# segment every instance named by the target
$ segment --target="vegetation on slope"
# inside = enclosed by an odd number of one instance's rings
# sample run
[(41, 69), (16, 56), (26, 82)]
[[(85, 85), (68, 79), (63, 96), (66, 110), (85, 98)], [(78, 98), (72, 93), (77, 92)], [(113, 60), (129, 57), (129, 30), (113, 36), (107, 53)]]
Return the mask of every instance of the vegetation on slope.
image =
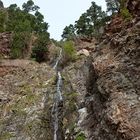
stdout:
[[(4, 8), (2, 3), (0, 9), (0, 32), (6, 32), (4, 31), (12, 32), (11, 56), (13, 58), (29, 58), (31, 57), (37, 61), (40, 62), (48, 60), (48, 47), (47, 47), (50, 42), (50, 40), (48, 30), (48, 25), (49, 24), (44, 21), (44, 17), (39, 11), (40, 8), (36, 5), (34, 3), (32, 0), (29, 0), (25, 3), (23, 3), (22, 8), (19, 7), (15, 4), (11, 4), (8, 8)], [(125, 5), (126, 1), (127, 0), (106, 0), (107, 6), (107, 12), (103, 11), (101, 7), (99, 6), (94, 2), (91, 3), (91, 5), (87, 11), (81, 15), (74, 25), (70, 24), (70, 25), (65, 27), (62, 36), (63, 41), (74, 41), (78, 38), (89, 39), (87, 40), (92, 40), (92, 38), (96, 38), (99, 39), (102, 35), (103, 34), (105, 25), (107, 24), (110, 19), (110, 17), (115, 15), (115, 14), (119, 12), (121, 16), (124, 20), (130, 20), (132, 17)], [(68, 42), (64, 43), (64, 47)]]
[(63, 32), (62, 37), (64, 39), (68, 39), (68, 40), (72, 39), (76, 36), (79, 37), (86, 37), (90, 38), (94, 36), (98, 37), (99, 36), (100, 28), (105, 25), (107, 15), (104, 11), (103, 12), (101, 7), (95, 4), (97, 3), (93, 2), (92, 1), (91, 6), (86, 12), (81, 15), (79, 19), (75, 22), (75, 25), (70, 24), (70, 25), (65, 27)]
[(129, 11), (126, 6), (126, 0), (106, 0), (107, 7), (107, 11), (106, 12), (102, 10), (103, 9), (94, 2), (91, 3), (91, 7), (84, 13), (80, 16), (80, 18), (76, 21), (74, 25), (70, 24), (71, 25), (67, 26), (64, 28), (62, 36), (63, 40), (73, 40), (76, 38), (87, 38), (91, 40), (93, 37), (97, 39), (101, 37), (102, 33), (104, 32), (104, 28), (107, 23), (108, 25), (108, 23), (112, 16), (116, 15), (118, 12), (122, 18), (126, 21), (130, 20), (132, 17)]
[[(49, 34), (47, 30), (48, 30), (48, 23), (44, 22), (44, 16), (39, 12), (39, 8), (37, 5), (36, 6), (32, 0), (28, 0), (26, 4), (25, 2), (22, 6), (22, 8), (20, 8), (15, 4), (11, 4), (8, 8), (4, 9), (5, 8), (0, 9), (0, 21), (1, 19), (0, 26), (0, 32), (9, 31), (7, 32), (12, 32), (13, 36), (12, 46), (11, 53), (12, 58), (23, 58), (28, 57), (29, 53), (31, 53), (32, 47), (33, 45), (33, 53), (32, 57), (35, 57), (36, 60), (40, 62), (46, 59), (47, 50), (47, 46), (49, 42)], [(41, 53), (42, 55), (39, 54)]]

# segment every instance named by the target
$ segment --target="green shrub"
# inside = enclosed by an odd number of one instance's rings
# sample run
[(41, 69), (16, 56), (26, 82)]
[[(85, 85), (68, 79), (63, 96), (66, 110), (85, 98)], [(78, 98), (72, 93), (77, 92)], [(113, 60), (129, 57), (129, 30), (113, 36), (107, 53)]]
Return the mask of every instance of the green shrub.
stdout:
[(13, 136), (14, 138), (13, 134), (12, 134), (9, 132), (2, 132), (2, 134), (0, 136), (0, 140), (7, 140), (12, 139)]
[(127, 8), (123, 8), (122, 10), (121, 8), (121, 16), (126, 20), (131, 20), (132, 18), (132, 16)]
[(74, 61), (76, 58), (76, 51), (74, 45), (75, 44), (71, 41), (65, 41), (63, 45), (64, 57), (63, 59), (65, 60), (65, 63), (72, 61)]
[(47, 60), (48, 58), (48, 48), (47, 47), (49, 43), (49, 36), (48, 38), (49, 34), (47, 33), (42, 33), (38, 35), (37, 40), (33, 49), (32, 48), (32, 52), (31, 57), (35, 59), (37, 62), (42, 62)]
[(80, 133), (76, 138), (76, 140), (85, 140), (85, 135), (82, 133)]
[(33, 58), (38, 62), (42, 62), (47, 60), (47, 56), (48, 50), (46, 46), (35, 46), (32, 51), (32, 53), (31, 57)]
[(2, 10), (0, 10), (0, 32), (4, 32), (5, 30), (5, 26), (7, 18), (7, 14), (6, 11)]
[[(46, 54), (46, 45), (49, 41), (49, 35), (48, 30), (47, 32), (49, 26), (47, 25), (49, 24), (44, 21), (44, 16), (38, 11), (39, 9), (39, 7), (35, 5), (33, 1), (28, 0), (27, 3), (25, 3), (23, 4), (22, 9), (15, 4), (11, 4), (8, 8), (4, 9), (0, 9), (0, 32), (6, 31), (11, 32), (13, 33), (11, 47), (11, 58), (15, 59), (18, 58), (29, 58), (31, 52), (31, 48), (34, 44), (33, 54), (38, 62), (44, 60), (44, 54)], [(37, 40), (36, 44), (33, 43)], [(32, 38), (35, 36), (37, 38)]]
[(18, 58), (25, 58), (23, 57), (27, 54), (26, 53), (28, 50), (30, 38), (30, 33), (28, 32), (15, 32), (17, 33), (13, 33), (13, 36), (11, 48), (11, 57), (15, 59)]
[(127, 8), (126, 6), (127, 0), (120, 0), (120, 10), (121, 16), (122, 16), (124, 20), (131, 20), (132, 19), (132, 15), (131, 14)]

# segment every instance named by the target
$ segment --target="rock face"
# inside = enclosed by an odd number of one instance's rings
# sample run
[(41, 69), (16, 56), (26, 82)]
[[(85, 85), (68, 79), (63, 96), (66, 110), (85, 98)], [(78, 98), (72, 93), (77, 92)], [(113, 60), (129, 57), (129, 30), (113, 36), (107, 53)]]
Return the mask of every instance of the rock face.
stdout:
[(65, 100), (64, 104), (65, 108), (64, 115), (64, 119), (65, 121), (63, 123), (66, 128), (65, 133), (65, 139), (68, 140), (74, 140), (79, 138), (83, 139), (84, 138), (88, 135), (85, 127), (83, 123), (84, 123), (83, 121), (87, 115), (85, 106), (84, 101), (87, 92), (86, 87), (86, 81), (87, 83), (89, 64), (90, 66), (91, 61), (89, 61), (85, 55), (81, 55), (77, 61), (70, 64), (64, 68), (62, 72), (64, 85), (63, 90)]
[[(65, 101), (58, 106), (59, 130), (64, 137), (59, 138), (57, 139), (74, 140), (140, 140), (140, 60), (139, 62), (140, 54), (140, 35), (139, 4), (139, 0), (128, 0), (127, 6), (130, 12), (134, 15), (134, 19), (130, 22), (124, 22), (123, 19), (118, 16), (115, 17), (106, 29), (106, 35), (101, 39), (105, 39), (96, 45), (98, 42), (79, 42), (81, 43), (77, 48), (77, 56), (75, 61), (69, 63), (61, 69), (62, 77), (62, 82), (61, 89), (64, 100)], [(54, 134), (53, 117), (52, 119), (53, 113), (54, 93), (56, 93), (56, 72), (51, 67), (46, 64), (39, 64), (32, 61), (24, 60), (1, 60), (0, 63), (0, 140), (52, 140)], [(10, 52), (9, 47), (10, 37), (10, 33), (0, 33), (0, 53), (2, 57), (8, 57)], [(49, 64), (53, 66), (60, 50), (53, 44), (49, 49), (49, 57), (50, 59)]]
[(23, 60), (2, 60), (0, 64), (0, 140), (29, 140), (33, 139), (40, 140), (46, 140), (44, 139), (53, 140), (53, 128), (51, 120), (51, 110), (53, 102), (53, 96), (55, 92), (55, 73), (52, 68), (45, 64), (39, 64), (31, 61)]
[[(94, 44), (89, 45), (91, 49), (85, 48), (90, 51), (90, 57), (82, 57), (75, 62), (64, 68), (63, 72), (64, 72), (66, 78), (69, 81), (72, 88), (70, 90), (74, 91), (78, 94), (76, 103), (78, 115), (76, 116), (78, 121), (75, 121), (75, 134), (77, 129), (79, 131), (84, 135), (84, 139), (91, 140), (135, 140), (140, 138), (140, 87), (139, 89), (140, 81), (140, 64), (139, 60), (140, 56), (140, 22), (138, 18), (135, 19), (128, 23), (122, 22), (122, 18), (119, 22), (115, 22), (115, 17), (113, 22), (117, 26), (113, 26), (112, 25), (108, 31), (106, 39), (101, 43), (95, 47)], [(77, 139), (74, 136), (73, 139)], [(119, 29), (115, 27), (120, 27)], [(68, 135), (73, 135), (72, 133)]]
[(140, 21), (136, 21), (131, 27), (132, 28), (125, 29), (120, 32), (110, 35), (108, 39), (103, 42), (105, 42), (96, 47), (95, 51), (92, 53), (93, 65), (89, 72), (90, 72), (90, 76), (87, 85), (87, 90), (88, 92), (86, 96), (85, 101), (88, 111), (87, 122), (88, 131), (90, 131), (89, 140), (129, 140), (136, 139), (140, 138), (140, 87), (139, 89), (140, 81), (140, 65), (139, 61), (140, 55), (140, 35), (139, 37), (140, 30), (139, 25)]
[(11, 37), (11, 33), (3, 32), (5, 33), (0, 33), (0, 58), (8, 58), (10, 55), (10, 47)]
[(127, 5), (127, 7), (131, 13), (135, 16), (140, 16), (140, 0), (128, 0)]

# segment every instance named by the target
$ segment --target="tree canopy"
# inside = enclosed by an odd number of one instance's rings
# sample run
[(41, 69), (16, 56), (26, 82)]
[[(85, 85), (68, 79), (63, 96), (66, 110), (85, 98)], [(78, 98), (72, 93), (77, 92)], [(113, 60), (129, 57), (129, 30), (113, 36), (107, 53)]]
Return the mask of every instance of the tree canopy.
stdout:
[(40, 9), (37, 5), (36, 6), (32, 0), (28, 0), (27, 3), (23, 3), (23, 6), (22, 4), (23, 11), (28, 12), (28, 13), (31, 12), (39, 10)]
[[(22, 58), (26, 55), (25, 50), (28, 52), (31, 42), (33, 43), (32, 45), (38, 49), (35, 50), (43, 50), (45, 52), (44, 50), (47, 50), (47, 46), (49, 42), (49, 35), (48, 30), (49, 24), (44, 21), (44, 17), (39, 11), (40, 8), (36, 5), (34, 3), (32, 0), (28, 0), (26, 4), (25, 2), (22, 6), (22, 9), (17, 6), (16, 4), (11, 4), (7, 9), (5, 13), (5, 10), (0, 10), (0, 21), (1, 19), (0, 26), (0, 32), (7, 31), (12, 32), (13, 34), (12, 53), (13, 54), (11, 54), (13, 58)], [(36, 40), (34, 41), (32, 41), (33, 35)], [(38, 52), (33, 52), (36, 53)], [(38, 54), (34, 55), (35, 56)], [(7, 20), (6, 18), (7, 16)]]
[(114, 14), (114, 13), (119, 11), (120, 5), (120, 0), (106, 0), (107, 8), (107, 12), (110, 12), (111, 15)]
[(85, 37), (91, 38), (92, 37), (98, 37), (99, 35), (99, 29), (103, 26), (105, 25), (106, 21), (107, 14), (103, 11), (102, 10), (100, 6), (96, 5), (96, 3), (94, 2), (92, 2), (90, 7), (86, 12), (81, 15), (79, 19), (75, 22), (75, 25), (71, 25), (70, 23), (70, 25), (65, 27), (63, 32), (62, 37), (63, 39), (67, 39), (68, 41), (68, 39), (76, 36)]
[(75, 37), (75, 29), (74, 25), (70, 24), (70, 25), (65, 27), (63, 31), (62, 38), (70, 40), (73, 39), (74, 35)]

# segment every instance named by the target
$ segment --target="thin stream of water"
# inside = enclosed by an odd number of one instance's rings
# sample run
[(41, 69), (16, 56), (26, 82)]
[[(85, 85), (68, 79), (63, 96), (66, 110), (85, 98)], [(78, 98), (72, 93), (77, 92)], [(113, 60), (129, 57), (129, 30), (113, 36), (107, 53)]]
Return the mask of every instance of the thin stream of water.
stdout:
[(56, 89), (57, 89), (55, 96), (53, 107), (52, 112), (54, 112), (53, 119), (54, 117), (54, 140), (57, 140), (58, 138), (58, 125), (59, 121), (58, 114), (58, 108), (59, 102), (63, 100), (62, 95), (61, 89), (62, 83), (62, 77), (60, 71), (57, 71), (58, 65), (62, 57), (62, 50), (60, 47), (59, 57), (58, 57), (56, 62), (53, 68), (54, 69), (56, 70), (57, 76), (57, 85)]

